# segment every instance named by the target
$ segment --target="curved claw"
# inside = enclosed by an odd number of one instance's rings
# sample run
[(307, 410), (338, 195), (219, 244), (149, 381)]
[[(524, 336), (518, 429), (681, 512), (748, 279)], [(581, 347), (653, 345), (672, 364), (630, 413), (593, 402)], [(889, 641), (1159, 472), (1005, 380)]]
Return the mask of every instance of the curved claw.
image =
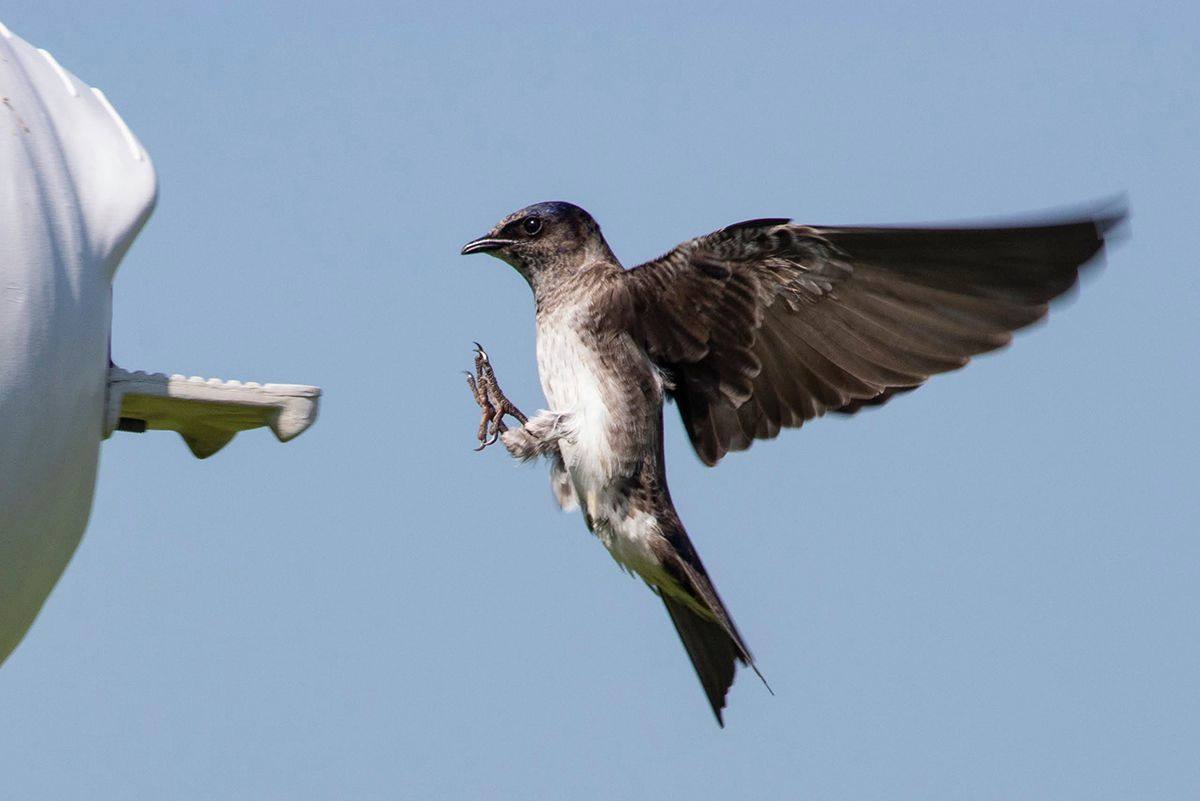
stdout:
[(528, 420), (503, 394), (498, 386), (488, 354), (479, 342), (474, 341), (476, 370), (474, 374), (469, 371), (464, 371), (476, 402), (483, 413), (477, 435), (479, 446), (473, 449), (478, 452), (496, 443), (501, 435), (508, 430), (503, 420), (505, 414), (513, 417), (523, 424)]
[(491, 437), (480, 441), (480, 445), (472, 450), (477, 452), (481, 451), (497, 442), (502, 430), (497, 426), (488, 426), (491, 431)]
[(482, 447), (486, 447), (494, 444), (497, 442), (501, 432), (498, 427), (493, 429), (492, 435), (490, 439), (486, 441)]

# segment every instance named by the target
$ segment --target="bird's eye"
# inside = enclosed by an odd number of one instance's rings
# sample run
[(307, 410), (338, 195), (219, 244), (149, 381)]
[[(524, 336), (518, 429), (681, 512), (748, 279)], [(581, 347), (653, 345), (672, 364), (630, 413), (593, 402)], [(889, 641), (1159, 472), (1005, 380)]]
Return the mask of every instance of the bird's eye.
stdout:
[(542, 229), (542, 223), (541, 219), (535, 216), (528, 216), (522, 222), (522, 228), (525, 233), (530, 236), (536, 236)]

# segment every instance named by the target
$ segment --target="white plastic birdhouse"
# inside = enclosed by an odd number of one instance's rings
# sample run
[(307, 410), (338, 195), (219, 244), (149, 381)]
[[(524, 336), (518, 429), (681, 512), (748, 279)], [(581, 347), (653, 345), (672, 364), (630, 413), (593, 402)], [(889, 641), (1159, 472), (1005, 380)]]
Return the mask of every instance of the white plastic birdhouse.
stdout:
[(10, 654), (28, 629), (80, 541), (91, 507), (100, 442), (114, 431), (175, 430), (201, 459), (217, 451), (241, 430), (267, 425), (284, 442), (302, 432), (315, 420), (320, 390), (307, 386), (231, 382), (125, 371), (110, 364), (111, 286), (116, 267), (154, 208), (156, 176), (147, 153), (101, 92), (65, 71), (48, 52), (32, 47), (0, 24), (0, 663)]

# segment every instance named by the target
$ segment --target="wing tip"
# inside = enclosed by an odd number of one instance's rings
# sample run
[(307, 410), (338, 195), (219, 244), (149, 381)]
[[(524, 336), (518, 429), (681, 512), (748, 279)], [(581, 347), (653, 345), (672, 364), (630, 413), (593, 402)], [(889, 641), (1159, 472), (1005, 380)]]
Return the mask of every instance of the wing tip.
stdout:
[(1127, 194), (1123, 192), (1104, 199), (1093, 206), (1092, 220), (1098, 238), (1107, 243), (1124, 240), (1130, 235), (1129, 224), (1131, 216)]

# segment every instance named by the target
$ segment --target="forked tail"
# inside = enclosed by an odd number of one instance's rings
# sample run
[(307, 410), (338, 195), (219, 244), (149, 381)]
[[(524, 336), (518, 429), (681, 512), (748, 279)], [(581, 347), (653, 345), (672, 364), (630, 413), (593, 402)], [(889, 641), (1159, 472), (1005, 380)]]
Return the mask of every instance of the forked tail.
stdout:
[(676, 559), (667, 561), (667, 570), (691, 599), (680, 598), (659, 587), (659, 593), (699, 678), (719, 725), (723, 726), (722, 711), (726, 704), (726, 696), (734, 678), (737, 661), (753, 669), (769, 692), (773, 692), (756, 666), (753, 658), (685, 535), (679, 532), (673, 537)]

